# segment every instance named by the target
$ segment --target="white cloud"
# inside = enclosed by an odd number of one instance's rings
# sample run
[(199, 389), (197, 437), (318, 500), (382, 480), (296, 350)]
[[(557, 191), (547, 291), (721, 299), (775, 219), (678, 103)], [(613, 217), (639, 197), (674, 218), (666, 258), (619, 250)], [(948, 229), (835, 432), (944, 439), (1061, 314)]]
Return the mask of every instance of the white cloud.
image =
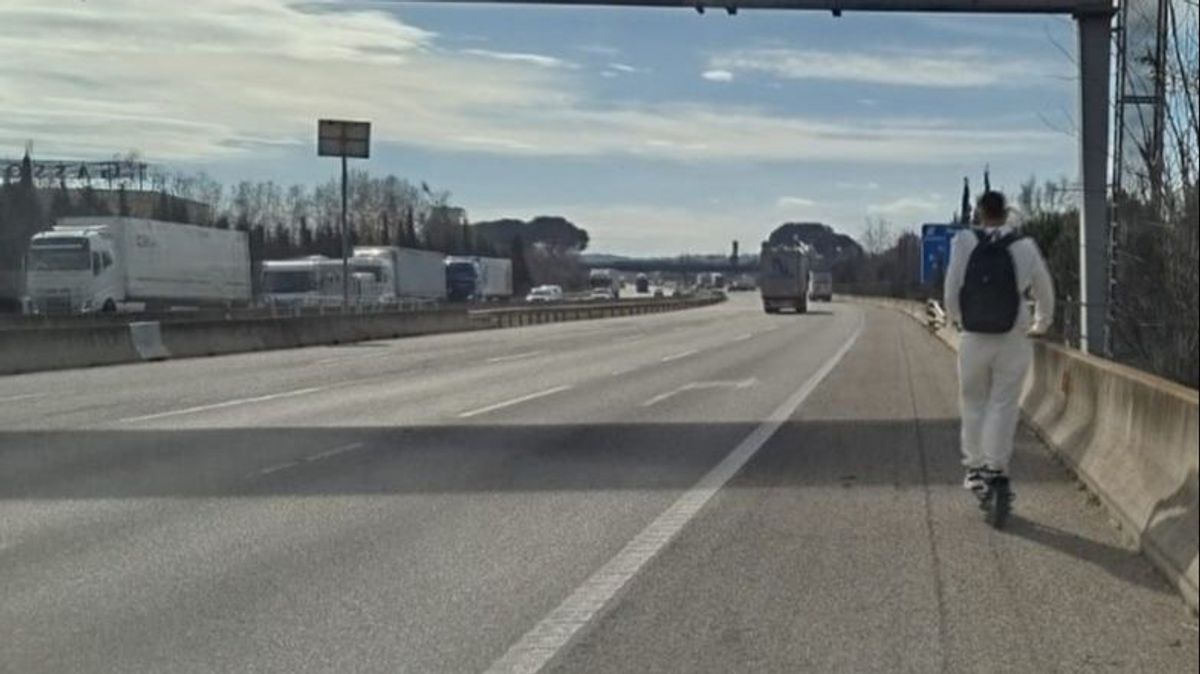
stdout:
[(547, 68), (577, 68), (577, 64), (553, 56), (531, 53), (506, 52), (481, 49), (467, 49), (460, 52), (467, 55), (502, 61), (532, 65)]
[(900, 50), (861, 52), (771, 48), (735, 50), (711, 57), (709, 68), (731, 73), (756, 72), (782, 79), (847, 81), (889, 85), (941, 88), (958, 88), (997, 85), (1029, 86), (1032, 76), (1046, 72), (1045, 63), (1005, 53), (994, 53), (971, 48), (955, 48), (935, 50)]
[(708, 81), (719, 82), (731, 82), (734, 78), (733, 73), (728, 70), (718, 69), (711, 69), (702, 73), (702, 77)]
[(207, 0), (202, 3), (162, 3), (151, 13), (140, 0), (110, 0), (61, 6), (36, 0), (6, 0), (0, 14), (0, 138), (0, 148), (18, 148), (32, 138), (42, 156), (105, 157), (137, 147), (152, 161), (210, 160), (312, 144), (318, 116), (372, 119), (375, 140), (435, 150), (545, 157), (626, 156), (685, 161), (812, 161), (940, 163), (952, 160), (978, 164), (998, 156), (1046, 156), (1069, 151), (1071, 140), (1048, 130), (978, 129), (947, 120), (882, 120), (853, 124), (773, 114), (754, 107), (708, 104), (599, 102), (588, 96), (584, 72), (554, 65), (555, 56), (478, 51), (473, 55), (441, 48), (438, 35), (403, 23), (393, 14), (363, 9), (314, 14), (280, 0)]
[(815, 206), (817, 202), (808, 198), (793, 196), (783, 196), (777, 199), (776, 204), (778, 208), (792, 208), (797, 207), (806, 208)]
[(612, 70), (624, 73), (635, 73), (644, 72), (640, 68), (627, 64), (614, 62), (609, 64), (608, 67)]
[(923, 219), (945, 214), (953, 210), (954, 205), (938, 199), (921, 197), (907, 196), (881, 203), (875, 203), (868, 205), (867, 210), (868, 215), (903, 221), (901, 222)]
[(615, 46), (600, 44), (589, 44), (576, 47), (579, 51), (595, 55), (611, 57), (621, 55), (621, 50)]

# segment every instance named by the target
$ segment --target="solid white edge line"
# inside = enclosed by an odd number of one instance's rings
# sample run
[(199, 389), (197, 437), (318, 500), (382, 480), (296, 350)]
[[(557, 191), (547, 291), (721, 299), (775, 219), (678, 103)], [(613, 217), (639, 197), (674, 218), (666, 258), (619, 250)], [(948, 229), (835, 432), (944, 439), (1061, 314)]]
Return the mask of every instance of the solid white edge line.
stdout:
[(480, 415), (544, 397), (565, 391), (571, 389), (571, 385), (562, 385), (538, 392), (522, 396), (458, 414), (458, 418), (468, 418)]
[(571, 643), (574, 637), (612, 602), (629, 582), (701, 509), (724, 484), (735, 475), (793, 414), (854, 345), (863, 329), (864, 320), (860, 315), (859, 322), (852, 335), (826, 363), (808, 379), (720, 462), (576, 589), (556, 608), (526, 633), (486, 670), (484, 674), (537, 674)]
[(308, 394), (322, 390), (322, 387), (312, 387), (259, 396), (232, 400), (151, 414), (124, 418), (118, 420), (119, 423), (131, 423), (194, 413), (259, 402)]

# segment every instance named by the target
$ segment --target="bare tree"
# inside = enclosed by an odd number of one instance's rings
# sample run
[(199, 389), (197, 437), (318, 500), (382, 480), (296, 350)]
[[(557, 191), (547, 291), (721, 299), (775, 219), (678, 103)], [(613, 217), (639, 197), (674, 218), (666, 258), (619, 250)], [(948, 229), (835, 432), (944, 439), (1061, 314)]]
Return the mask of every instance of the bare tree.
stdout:
[(866, 226), (863, 236), (863, 248), (870, 254), (878, 255), (890, 248), (896, 240), (890, 224), (886, 219), (879, 217), (867, 217)]

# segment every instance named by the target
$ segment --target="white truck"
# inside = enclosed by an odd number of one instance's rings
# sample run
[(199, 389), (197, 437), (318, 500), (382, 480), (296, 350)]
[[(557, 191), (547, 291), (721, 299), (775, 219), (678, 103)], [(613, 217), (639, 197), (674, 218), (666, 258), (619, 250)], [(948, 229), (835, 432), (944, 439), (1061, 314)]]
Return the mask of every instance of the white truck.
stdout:
[(617, 271), (609, 269), (594, 269), (589, 272), (590, 299), (607, 301), (620, 299), (620, 277)]
[(792, 308), (798, 314), (806, 313), (808, 309), (810, 250), (805, 244), (785, 245), (774, 245), (764, 242), (761, 250), (759, 286), (764, 309), (768, 313), (779, 313), (782, 308)]
[(512, 260), (500, 258), (452, 256), (446, 258), (444, 276), (448, 298), (452, 301), (485, 301), (511, 298), (513, 294)]
[(831, 302), (833, 294), (833, 280), (832, 273), (827, 271), (811, 271), (810, 277), (809, 297), (814, 301), (818, 301)]
[(128, 217), (81, 217), (60, 219), (53, 229), (32, 236), (26, 262), (26, 306), (31, 313), (84, 313), (129, 310), (161, 311), (176, 307), (241, 306), (249, 303), (252, 295), (251, 268), (247, 234), (240, 232)]
[(371, 272), (383, 288), (382, 300), (393, 301), (409, 299), (442, 300), (446, 299), (446, 284), (445, 255), (437, 252), (395, 247), (354, 247), (354, 257), (349, 261), (354, 272)]
[[(267, 260), (262, 263), (262, 282), (263, 301), (270, 306), (287, 307), (339, 306), (343, 300), (343, 271), (342, 260), (317, 255), (304, 258), (288, 260)], [(357, 298), (362, 292), (358, 287), (351, 287), (351, 299)]]

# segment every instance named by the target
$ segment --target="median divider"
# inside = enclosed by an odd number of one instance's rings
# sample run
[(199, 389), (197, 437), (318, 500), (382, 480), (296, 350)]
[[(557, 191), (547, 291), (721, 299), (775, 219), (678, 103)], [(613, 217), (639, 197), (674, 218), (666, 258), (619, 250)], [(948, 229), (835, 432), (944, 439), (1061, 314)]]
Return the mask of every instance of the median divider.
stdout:
[(635, 301), (582, 306), (574, 304), (504, 307), (469, 310), (457, 308), (416, 311), (313, 315), (280, 317), (262, 316), (224, 320), (219, 318), (97, 323), (83, 316), (75, 327), (60, 321), (53, 327), (0, 329), (0, 374), (9, 374), (242, 352), (358, 342), (368, 340), (524, 326), (574, 320), (655, 313), (709, 305), (725, 299), (721, 296), (705, 297)]
[[(1200, 449), (1200, 395), (1197, 391), (1141, 371), (1042, 340), (1034, 340), (1034, 360), (1022, 400), (1023, 417), (1036, 433), (1100, 500), (1118, 525), (1131, 535), (1141, 550), (1178, 590), (1192, 610), (1197, 611), (1200, 557), (1200, 487), (1197, 480)], [(871, 298), (868, 302), (896, 309), (929, 326), (926, 311), (919, 302)], [(958, 336), (950, 327), (930, 327), (950, 347), (957, 348)]]

